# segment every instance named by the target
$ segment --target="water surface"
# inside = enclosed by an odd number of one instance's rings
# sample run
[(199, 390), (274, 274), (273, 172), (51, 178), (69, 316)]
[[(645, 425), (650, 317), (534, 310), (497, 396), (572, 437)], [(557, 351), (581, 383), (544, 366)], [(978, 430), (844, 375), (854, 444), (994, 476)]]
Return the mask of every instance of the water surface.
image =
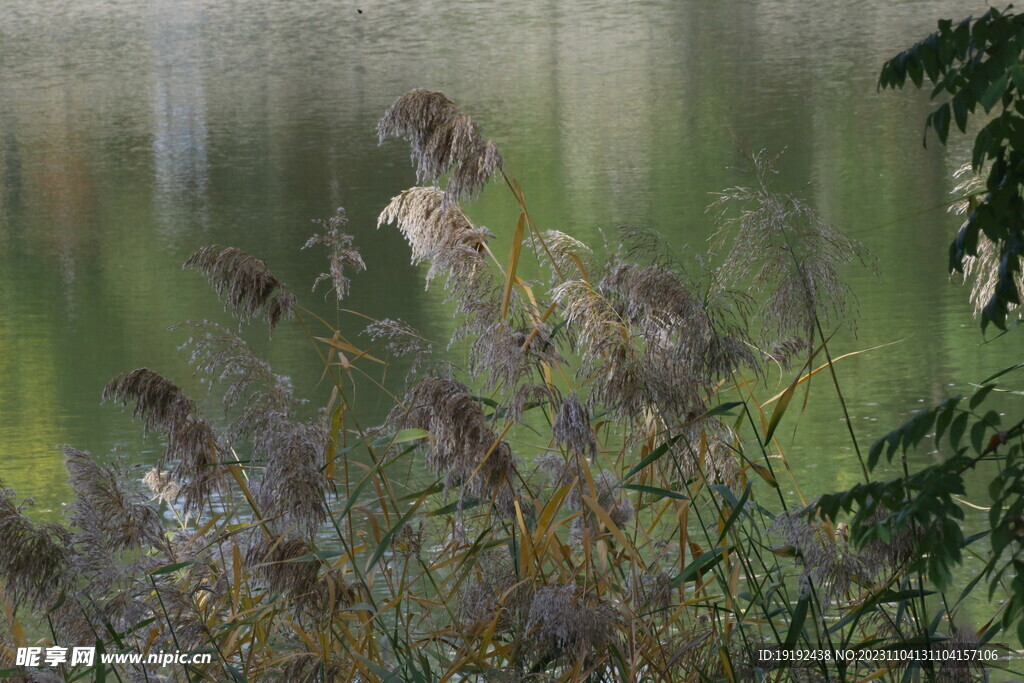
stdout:
[[(899, 424), (913, 408), (938, 401), (1014, 361), (1012, 339), (983, 347), (963, 289), (950, 284), (944, 269), (947, 246), (958, 221), (945, 215), (954, 170), (967, 158), (969, 141), (954, 136), (949, 148), (920, 144), (928, 103), (924, 92), (875, 92), (880, 63), (930, 31), (939, 17), (961, 18), (963, 2), (623, 2), (409, 3), (403, 2), (43, 1), (11, 0), (0, 23), (0, 478), (23, 495), (36, 497), (39, 512), (56, 511), (67, 497), (59, 443), (141, 464), (155, 460), (161, 445), (118, 409), (98, 402), (103, 384), (120, 371), (147, 366), (204, 395), (168, 327), (188, 319), (228, 320), (202, 278), (179, 265), (199, 245), (232, 244), (265, 258), (274, 271), (320, 313), (333, 310), (323, 296), (306, 291), (323, 266), (321, 252), (299, 250), (315, 226), (310, 223), (344, 205), (370, 270), (355, 281), (349, 306), (380, 317), (402, 317), (435, 339), (445, 339), (452, 317), (437, 288), (423, 292), (422, 270), (408, 265), (408, 249), (395, 230), (375, 231), (376, 215), (390, 198), (415, 182), (404, 143), (376, 144), (374, 121), (397, 96), (416, 86), (446, 91), (497, 141), (539, 224), (597, 244), (601, 231), (625, 224), (657, 229), (683, 256), (706, 249), (711, 193), (747, 181), (737, 148), (783, 150), (778, 187), (803, 195), (831, 222), (875, 251), (883, 275), (851, 272), (859, 300), (858, 336), (838, 335), (836, 353), (902, 340), (900, 344), (843, 361), (840, 375), (862, 443)], [(851, 485), (859, 474), (832, 392), (822, 383), (813, 389), (821, 399), (801, 420), (797, 441), (783, 440), (809, 494)], [(316, 396), (320, 369), (301, 329), (283, 326), (269, 345), (261, 327), (251, 329), (253, 343), (306, 394)], [(495, 251), (503, 252), (518, 216), (507, 190), (494, 184), (467, 212), (496, 233)], [(381, 416), (380, 399), (368, 391), (358, 408), (368, 422)]]

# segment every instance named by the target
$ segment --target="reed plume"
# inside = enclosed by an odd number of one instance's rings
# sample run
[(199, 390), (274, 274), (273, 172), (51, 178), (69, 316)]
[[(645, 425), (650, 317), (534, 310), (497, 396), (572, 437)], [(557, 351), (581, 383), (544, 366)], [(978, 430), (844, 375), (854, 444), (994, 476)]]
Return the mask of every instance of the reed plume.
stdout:
[(170, 504), (177, 498), (180, 493), (180, 486), (170, 473), (154, 467), (145, 474), (142, 481), (153, 494), (153, 500), (164, 503)]
[(528, 582), (520, 580), (508, 555), (498, 550), (478, 555), (470, 571), (470, 575), (459, 589), (456, 602), (456, 616), (464, 630), (470, 633), (481, 632), (494, 624), (496, 633), (505, 633), (518, 630), (524, 625), (532, 596), (532, 587)]
[(295, 305), (295, 298), (269, 270), (264, 262), (236, 248), (211, 245), (198, 250), (185, 261), (182, 268), (192, 268), (206, 276), (219, 296), (223, 297), (235, 316), (244, 322), (262, 315), (272, 331), (280, 320), (291, 316)]
[(348, 222), (344, 208), (339, 207), (330, 219), (313, 221), (324, 229), (323, 234), (315, 234), (309, 238), (303, 247), (305, 249), (317, 245), (324, 245), (329, 251), (329, 272), (320, 274), (314, 281), (312, 287), (313, 291), (321, 282), (330, 280), (336, 297), (340, 301), (349, 295), (351, 280), (345, 273), (346, 269), (357, 272), (366, 270), (366, 265), (359, 250), (353, 246), (354, 237), (341, 232), (340, 228)]
[(819, 589), (819, 597), (824, 609), (834, 600), (847, 594), (853, 581), (863, 583), (872, 581), (887, 569), (894, 570), (910, 559), (913, 553), (912, 530), (906, 529), (894, 535), (890, 543), (874, 541), (859, 550), (854, 547), (843, 525), (832, 527), (831, 523), (810, 517), (808, 512), (814, 504), (806, 508), (795, 509), (779, 514), (769, 530), (795, 548), (798, 554), (798, 562), (803, 566), (803, 579)]
[(424, 363), (428, 361), (433, 351), (433, 345), (406, 322), (399, 319), (389, 319), (385, 318), (372, 322), (364, 328), (363, 333), (375, 341), (383, 343), (385, 349), (395, 356), (412, 358), (407, 372), (411, 376), (418, 372)]
[[(719, 227), (714, 237), (716, 249), (732, 243), (719, 274), (722, 282), (745, 283), (751, 291), (771, 292), (762, 310), (762, 336), (769, 342), (798, 337), (814, 339), (818, 320), (823, 326), (845, 318), (855, 300), (854, 292), (839, 276), (839, 267), (856, 261), (877, 272), (873, 255), (860, 243), (850, 239), (828, 224), (810, 207), (798, 198), (774, 191), (771, 182), (778, 156), (770, 159), (763, 149), (750, 157), (757, 183), (754, 187), (734, 187), (722, 192), (709, 209), (719, 210)], [(730, 216), (729, 207), (737, 207), (738, 215)]]
[(274, 526), (286, 529), (297, 529), (310, 538), (327, 516), (325, 498), (329, 484), (323, 469), (329, 434), (322, 424), (297, 422), (284, 415), (266, 420), (255, 434), (253, 440), (253, 454), (265, 462), (264, 473), (257, 490), (256, 498), (265, 516), (279, 519)]
[(220, 478), (217, 455), (218, 447), (213, 428), (198, 412), (195, 403), (184, 395), (178, 386), (148, 368), (140, 368), (113, 378), (104, 388), (103, 400), (111, 400), (124, 406), (134, 401), (133, 415), (141, 418), (147, 431), (157, 429), (166, 433), (167, 446), (158, 463), (159, 468), (173, 461), (172, 475), (180, 482), (179, 493), (184, 500), (186, 513), (197, 512), (203, 507), (219, 484)]
[(586, 279), (588, 275), (587, 261), (592, 254), (592, 250), (582, 242), (561, 231), (547, 230), (539, 237), (533, 233), (529, 237), (531, 249), (537, 257), (538, 261), (548, 266), (551, 272), (551, 284), (566, 280), (577, 279)]
[(604, 655), (608, 647), (619, 642), (617, 628), (621, 626), (622, 616), (612, 603), (593, 594), (581, 591), (575, 584), (555, 584), (539, 588), (532, 600), (526, 624), (526, 637), (521, 658), (535, 664), (556, 662), (566, 664), (589, 660)]
[(21, 507), (15, 503), (15, 491), (5, 488), (0, 490), (0, 572), (4, 579), (4, 591), (10, 598), (14, 608), (26, 604), (39, 611), (44, 611), (52, 607), (58, 595), (73, 583), (68, 551), (71, 543), (71, 533), (62, 526), (54, 523), (33, 523), (23, 512)]
[(418, 182), (436, 183), (443, 174), (451, 172), (446, 188), (446, 196), (456, 199), (467, 199), (477, 194), (496, 171), (502, 168), (502, 159), (493, 142), (483, 139), (476, 123), (441, 92), (416, 89), (398, 98), (386, 111), (376, 127), (380, 143), (389, 136), (405, 138), (411, 145), (411, 161), (416, 169)]
[(540, 379), (544, 365), (550, 367), (562, 360), (544, 324), (538, 326), (523, 324), (515, 327), (508, 322), (499, 320), (481, 328), (470, 346), (469, 369), (472, 374), (482, 377), (485, 390), (503, 387), (508, 390), (517, 386), (519, 382), (535, 372)]
[(559, 409), (552, 426), (552, 435), (558, 443), (573, 453), (584, 456), (595, 457), (597, 452), (597, 441), (590, 424), (590, 413), (579, 401), (577, 396), (574, 392), (564, 399)]
[(308, 597), (316, 591), (319, 568), (319, 562), (310, 556), (315, 549), (306, 540), (290, 536), (283, 536), (270, 541), (263, 534), (255, 533), (250, 538), (250, 543), (245, 555), (245, 563), (265, 586), (271, 595), (285, 597)]
[(518, 495), (515, 483), (519, 475), (515, 458), (508, 443), (498, 438), (488, 425), (483, 411), (464, 385), (450, 378), (431, 376), (420, 381), (407, 392), (401, 404), (393, 409), (387, 421), (392, 428), (417, 428), (427, 430), (431, 436), (430, 443), (425, 447), (427, 468), (442, 477), (446, 488), (462, 485), (462, 499), (471, 496), (483, 501), (489, 501), (501, 515), (513, 515), (513, 502)]
[(473, 327), (482, 327), (496, 319), (499, 308), (499, 289), (483, 255), (492, 234), (486, 228), (474, 226), (456, 204), (444, 202), (444, 193), (436, 187), (415, 187), (404, 191), (392, 199), (378, 217), (378, 226), (395, 223), (411, 247), (411, 262), (415, 265), (427, 260), (431, 263), (425, 278), (427, 285), (438, 275), (445, 275), (449, 301), (455, 301), (457, 311), (467, 316), (467, 324)]
[(232, 440), (250, 439), (253, 457), (265, 465), (257, 496), (266, 514), (280, 516), (283, 522), (312, 535), (325, 516), (324, 498), (328, 483), (322, 470), (328, 439), (327, 431), (319, 421), (301, 422), (294, 418), (296, 399), (289, 379), (274, 373), (266, 361), (258, 357), (239, 336), (213, 322), (190, 323), (195, 332), (182, 346), (190, 350), (190, 359), (196, 370), (228, 385), (224, 393), (225, 408), (229, 410), (240, 404), (242, 409), (227, 431)]
[(115, 550), (152, 546), (160, 547), (165, 544), (159, 518), (155, 510), (149, 506), (141, 495), (128, 489), (127, 481), (112, 467), (98, 465), (88, 453), (66, 446), (63, 450), (65, 465), (70, 476), (69, 483), (76, 493), (76, 500), (69, 508), (69, 519), (74, 526), (91, 531), (95, 537), (102, 538)]

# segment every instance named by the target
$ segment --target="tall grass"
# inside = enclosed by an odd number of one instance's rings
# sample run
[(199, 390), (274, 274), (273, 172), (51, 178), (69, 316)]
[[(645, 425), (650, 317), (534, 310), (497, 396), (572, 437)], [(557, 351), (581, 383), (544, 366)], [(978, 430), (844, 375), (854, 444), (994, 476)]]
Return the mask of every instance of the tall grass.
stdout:
[[(451, 342), (465, 345), (464, 367), (403, 321), (348, 311), (343, 302), (365, 265), (339, 211), (306, 245), (327, 248), (326, 280), (347, 323), (366, 332), (352, 338), (303, 307), (261, 260), (232, 248), (204, 246), (185, 263), (208, 278), (240, 319), (300, 325), (307, 331), (334, 391), (315, 417), (300, 409), (296, 391), (235, 333), (210, 323), (190, 323), (187, 347), (197, 370), (220, 383), (229, 418), (209, 420), (172, 380), (142, 367), (112, 379), (104, 398), (131, 407), (146, 429), (164, 434), (167, 448), (144, 485), (72, 448), (64, 450), (75, 495), (66, 526), (33, 523), (7, 490), (0, 497), (0, 561), (7, 628), (2, 653), (9, 674), (35, 680), (109, 676), (119, 680), (460, 681), (652, 681), (936, 677), (947, 664), (812, 661), (795, 668), (760, 663), (757, 651), (789, 647), (842, 649), (947, 636), (969, 644), (973, 632), (952, 629), (952, 613), (931, 622), (918, 573), (907, 572), (916, 539), (909, 533), (855, 547), (841, 524), (812, 515), (807, 500), (785, 496), (792, 474), (774, 435), (802, 388), (819, 371), (835, 372), (827, 339), (851, 313), (851, 293), (841, 280), (842, 265), (871, 258), (799, 200), (772, 189), (773, 160), (755, 154), (753, 186), (727, 190), (714, 204), (723, 266), (711, 267), (715, 255), (683, 263), (654, 234), (621, 229), (597, 252), (566, 234), (538, 230), (519, 184), (505, 174), (500, 154), (472, 120), (441, 93), (415, 90), (396, 101), (380, 121), (379, 135), (407, 138), (422, 186), (401, 191), (382, 211), (378, 227), (397, 226), (429, 283), (442, 283), (457, 317)], [(41, 669), (14, 666), (13, 649), (29, 642), (24, 619), (44, 625), (44, 644), (99, 645), (105, 652), (209, 651), (214, 663), (159, 670), (132, 664)], [(513, 239), (499, 239), (472, 223), (458, 204), (482, 191), (493, 177), (507, 184), (522, 212)], [(354, 385), (382, 382), (382, 366), (402, 355), (409, 377), (382, 426), (360, 425), (351, 412)], [(546, 282), (526, 282), (518, 272), (528, 258), (550, 273)], [(787, 390), (763, 397), (766, 376), (785, 373)], [(430, 477), (411, 481), (400, 475), (414, 459)], [(977, 672), (964, 668), (943, 673), (962, 678)], [(177, 522), (162, 525), (161, 510)]]

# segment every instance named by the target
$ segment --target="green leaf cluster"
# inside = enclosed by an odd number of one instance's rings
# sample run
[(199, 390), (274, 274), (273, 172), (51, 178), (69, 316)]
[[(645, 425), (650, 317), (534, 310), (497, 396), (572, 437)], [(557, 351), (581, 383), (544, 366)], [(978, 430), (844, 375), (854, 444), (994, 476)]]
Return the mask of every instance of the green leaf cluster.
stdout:
[(996, 284), (992, 295), (981, 311), (982, 328), (991, 323), (1004, 330), (1009, 309), (1021, 304), (1018, 287), (1024, 243), (1024, 66), (1020, 58), (1024, 43), (1024, 16), (993, 8), (978, 18), (970, 17), (956, 24), (949, 20), (939, 21), (938, 30), (885, 63), (879, 79), (879, 88), (902, 88), (908, 79), (921, 88), (925, 77), (934, 85), (930, 99), (943, 102), (927, 117), (925, 133), (931, 128), (945, 145), (952, 122), (964, 134), (971, 116), (982, 118), (985, 123), (976, 134), (971, 164), (976, 172), (988, 166), (985, 194), (973, 207), (949, 249), (949, 269), (963, 273), (966, 258), (977, 255), (979, 238), (982, 234), (998, 246), (1000, 254)]

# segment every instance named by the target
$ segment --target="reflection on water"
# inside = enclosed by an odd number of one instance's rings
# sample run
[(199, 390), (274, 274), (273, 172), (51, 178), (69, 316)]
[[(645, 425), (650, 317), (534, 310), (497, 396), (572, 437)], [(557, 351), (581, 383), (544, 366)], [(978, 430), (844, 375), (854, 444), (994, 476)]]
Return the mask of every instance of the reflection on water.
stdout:
[[(326, 2), (12, 1), (1, 18), (0, 105), (0, 347), (2, 351), (0, 477), (53, 510), (65, 494), (57, 443), (151, 461), (160, 447), (124, 414), (98, 402), (103, 383), (122, 370), (148, 365), (203, 395), (167, 327), (187, 319), (226, 318), (202, 279), (179, 269), (185, 257), (203, 243), (233, 244), (259, 255), (314, 308), (333, 317), (321, 295), (304, 291), (323, 267), (320, 253), (298, 251), (318, 219), (344, 204), (370, 270), (355, 281), (350, 307), (408, 321), (434, 339), (444, 339), (451, 318), (437, 291), (426, 292), (396, 231), (374, 231), (376, 214), (389, 198), (415, 182), (403, 144), (376, 145), (374, 120), (396, 96), (415, 86), (442, 89), (467, 109), (499, 144), (541, 227), (565, 230), (593, 244), (602, 230), (626, 223), (660, 229), (683, 256), (703, 249), (712, 225), (704, 210), (714, 191), (745, 181), (736, 147), (786, 149), (779, 186), (803, 194), (831, 221), (878, 252), (884, 277), (853, 275), (862, 313), (858, 337), (839, 336), (840, 352), (905, 338), (907, 342), (843, 361), (841, 374), (861, 439), (867, 443), (922, 403), (930, 403), (1010, 362), (1007, 344), (979, 352), (964, 293), (949, 285), (942, 268), (954, 221), (941, 211), (968, 143), (957, 140), (950, 149), (920, 147), (920, 135), (928, 104), (923, 93), (875, 93), (881, 61), (933, 28), (939, 16), (960, 16), (960, 2), (866, 3), (757, 1), (733, 3), (618, 2), (418, 3), (377, 0), (355, 6)], [(852, 483), (857, 475), (834, 400), (823, 386), (790, 451), (795, 468), (806, 476), (810, 494)], [(322, 390), (316, 365), (300, 330), (281, 328), (270, 348), (256, 327), (251, 336), (276, 367), (312, 394)], [(495, 185), (468, 212), (496, 233), (499, 252), (518, 216), (507, 193)], [(358, 405), (368, 422), (380, 417), (380, 398), (364, 392)], [(772, 375), (766, 395), (790, 378)]]
[(152, 45), (152, 142), (154, 215), (162, 232), (171, 233), (193, 221), (204, 227), (208, 222), (207, 199), (209, 175), (207, 149), (206, 105), (204, 91), (204, 50), (202, 42), (203, 12), (194, 2), (153, 3), (148, 34)]

